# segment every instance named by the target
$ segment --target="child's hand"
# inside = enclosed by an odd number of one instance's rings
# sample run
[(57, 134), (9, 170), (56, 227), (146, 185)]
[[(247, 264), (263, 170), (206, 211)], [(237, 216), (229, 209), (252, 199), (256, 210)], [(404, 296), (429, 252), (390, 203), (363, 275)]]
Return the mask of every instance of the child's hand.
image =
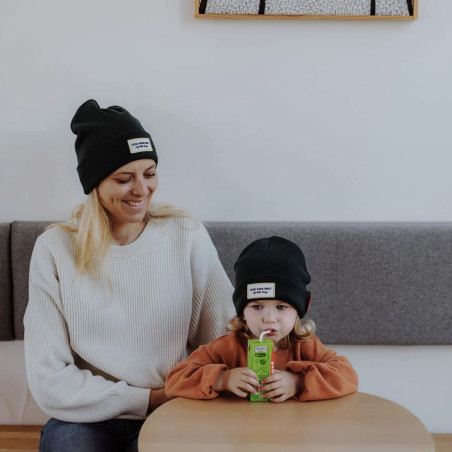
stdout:
[(275, 370), (273, 374), (261, 380), (261, 384), (266, 386), (262, 386), (258, 389), (264, 392), (264, 396), (270, 399), (271, 402), (282, 402), (301, 392), (303, 388), (303, 382), (300, 375), (288, 372), (287, 371)]
[(227, 390), (235, 394), (240, 397), (245, 397), (250, 393), (256, 394), (259, 386), (259, 382), (254, 371), (246, 367), (242, 367), (224, 371), (221, 371), (217, 380), (213, 388), (214, 390), (219, 391)]

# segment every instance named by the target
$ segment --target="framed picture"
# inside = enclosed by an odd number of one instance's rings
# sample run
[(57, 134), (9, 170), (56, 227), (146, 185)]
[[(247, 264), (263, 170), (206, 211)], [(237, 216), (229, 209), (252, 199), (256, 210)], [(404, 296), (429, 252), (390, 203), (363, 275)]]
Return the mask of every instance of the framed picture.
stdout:
[(418, 0), (195, 0), (195, 17), (200, 18), (254, 19), (349, 19), (372, 20), (417, 20), (418, 6)]

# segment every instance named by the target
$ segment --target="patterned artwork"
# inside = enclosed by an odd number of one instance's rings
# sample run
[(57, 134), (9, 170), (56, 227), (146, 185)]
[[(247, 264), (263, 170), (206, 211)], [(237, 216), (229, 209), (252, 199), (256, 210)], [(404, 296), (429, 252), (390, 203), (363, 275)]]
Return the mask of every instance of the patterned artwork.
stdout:
[(407, 17), (414, 16), (417, 0), (197, 0), (198, 15), (268, 15), (319, 16), (403, 16)]

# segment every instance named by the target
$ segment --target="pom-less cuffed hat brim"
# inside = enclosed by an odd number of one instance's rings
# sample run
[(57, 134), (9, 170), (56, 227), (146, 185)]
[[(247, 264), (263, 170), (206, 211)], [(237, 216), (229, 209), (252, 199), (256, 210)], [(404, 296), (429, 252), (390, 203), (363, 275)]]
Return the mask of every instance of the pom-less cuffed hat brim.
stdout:
[[(307, 290), (304, 286), (284, 278), (284, 277), (272, 275), (257, 275), (239, 283), (234, 292), (233, 297), (238, 317), (242, 315), (244, 309), (248, 303), (255, 301), (258, 299), (275, 299), (288, 303), (296, 309), (300, 318), (303, 318), (306, 314), (308, 309), (311, 296), (311, 292)], [(259, 298), (253, 299), (247, 298), (247, 288), (249, 284), (257, 284), (260, 283), (275, 283), (275, 291), (274, 296), (270, 297), (263, 296)]]

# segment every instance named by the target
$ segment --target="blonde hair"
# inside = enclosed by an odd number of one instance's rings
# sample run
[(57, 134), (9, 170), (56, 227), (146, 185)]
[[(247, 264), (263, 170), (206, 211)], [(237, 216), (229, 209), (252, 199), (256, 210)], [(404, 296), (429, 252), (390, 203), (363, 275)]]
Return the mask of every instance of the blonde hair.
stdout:
[[(278, 344), (280, 349), (287, 349), (290, 344), (308, 339), (311, 336), (315, 333), (316, 327), (315, 322), (310, 319), (301, 319), (298, 317), (292, 330), (289, 335), (281, 339)], [(233, 332), (246, 339), (251, 339), (251, 333), (245, 320), (243, 314), (239, 317), (235, 317), (230, 320), (227, 326), (227, 331)]]
[[(84, 203), (76, 207), (73, 211), (70, 220), (66, 222), (52, 224), (48, 228), (58, 227), (72, 234), (74, 241), (75, 252), (74, 256), (76, 269), (80, 275), (90, 273), (97, 278), (101, 275), (106, 275), (109, 273), (108, 266), (108, 257), (112, 243), (111, 229), (112, 225), (105, 209), (102, 205), (99, 199), (97, 188), (94, 188), (90, 193)], [(160, 220), (172, 217), (181, 216), (191, 217), (188, 213), (170, 204), (162, 204), (150, 203), (144, 217), (146, 223), (152, 220)]]

